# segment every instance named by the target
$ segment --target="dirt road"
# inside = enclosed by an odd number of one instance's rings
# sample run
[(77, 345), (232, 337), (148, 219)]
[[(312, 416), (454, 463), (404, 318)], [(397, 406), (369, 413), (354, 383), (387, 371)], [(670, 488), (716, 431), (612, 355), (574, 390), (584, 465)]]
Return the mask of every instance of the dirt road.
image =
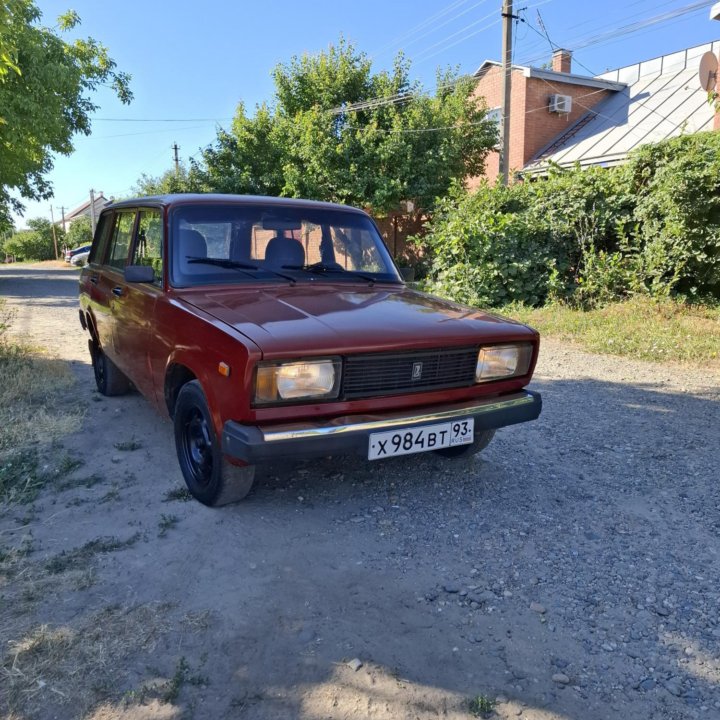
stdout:
[(20, 309), (16, 328), (73, 363), (79, 380), (74, 392), (88, 403), (83, 431), (53, 450), (52, 460), (66, 473), (31, 506), (3, 506), (0, 521), (0, 687), (0, 713), (15, 711), (13, 719), (323, 718), (464, 718), (495, 700), (495, 717), (545, 720), (720, 718), (720, 379), (695, 370), (585, 354), (569, 346), (545, 342), (534, 387), (544, 393), (545, 409), (539, 422), (502, 430), (486, 451), (475, 460), (449, 461), (426, 455), (373, 464), (347, 457), (269, 469), (245, 502), (215, 511), (185, 500), (168, 422), (158, 417), (141, 397), (103, 398), (96, 393), (76, 310), (76, 272), (13, 267), (0, 269), (0, 294)]

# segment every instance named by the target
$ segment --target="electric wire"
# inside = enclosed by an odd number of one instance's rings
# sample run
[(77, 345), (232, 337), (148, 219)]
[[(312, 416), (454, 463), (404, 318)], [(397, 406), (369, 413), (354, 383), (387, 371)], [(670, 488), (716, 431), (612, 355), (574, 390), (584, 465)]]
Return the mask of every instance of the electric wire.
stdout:
[[(712, 4), (706, 0), (702, 0), (673, 9), (652, 17), (592, 35), (577, 38), (567, 43), (568, 48), (575, 52), (582, 49), (602, 44), (668, 21), (678, 18), (691, 13), (698, 12)], [(523, 64), (531, 65), (543, 58), (542, 54), (531, 57), (523, 57)]]
[(432, 15), (414, 26), (399, 36), (384, 44), (379, 48), (368, 54), (370, 58), (376, 57), (391, 49), (395, 49), (399, 44), (417, 32), (423, 29), (436, 20), (460, 6), (471, 0), (456, 0), (439, 12)]
[(412, 39), (406, 42), (406, 46), (415, 43), (433, 33), (471, 11), (472, 10), (487, 2), (487, 0), (479, 0), (479, 1), (448, 19), (443, 22), (433, 26), (431, 29)]

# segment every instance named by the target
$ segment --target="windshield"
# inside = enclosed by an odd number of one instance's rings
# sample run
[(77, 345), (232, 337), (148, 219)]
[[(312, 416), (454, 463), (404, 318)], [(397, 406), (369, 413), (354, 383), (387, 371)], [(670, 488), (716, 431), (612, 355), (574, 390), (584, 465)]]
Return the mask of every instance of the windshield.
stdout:
[(340, 282), (402, 282), (373, 222), (366, 215), (349, 211), (308, 207), (284, 207), (279, 205), (223, 204), (179, 205), (171, 214), (171, 277), (173, 285), (183, 287), (216, 283), (289, 282), (315, 282), (323, 278)]

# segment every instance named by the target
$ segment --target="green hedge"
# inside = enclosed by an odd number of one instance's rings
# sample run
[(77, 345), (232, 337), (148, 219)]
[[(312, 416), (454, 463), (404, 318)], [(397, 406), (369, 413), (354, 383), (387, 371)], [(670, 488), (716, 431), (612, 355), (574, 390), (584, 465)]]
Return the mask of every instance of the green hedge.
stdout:
[(441, 201), (424, 237), (415, 241), (423, 246), (431, 261), (427, 282), (430, 290), (471, 304), (496, 306), (516, 301), (535, 306), (550, 300), (563, 300), (582, 307), (592, 307), (642, 292), (658, 296), (683, 295), (696, 299), (720, 298), (720, 133), (700, 133), (641, 148), (618, 168), (552, 169), (547, 177), (515, 183), (509, 187), (483, 184), (472, 194), (456, 187), (448, 198)]

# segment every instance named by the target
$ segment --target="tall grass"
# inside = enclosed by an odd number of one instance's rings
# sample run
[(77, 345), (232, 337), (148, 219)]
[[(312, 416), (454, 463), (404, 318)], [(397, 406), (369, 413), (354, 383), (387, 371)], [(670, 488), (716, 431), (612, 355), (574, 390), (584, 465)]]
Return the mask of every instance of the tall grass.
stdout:
[(616, 354), (658, 362), (672, 361), (705, 366), (720, 371), (720, 307), (688, 304), (673, 300), (655, 300), (646, 296), (639, 296), (623, 302), (614, 303), (598, 309), (583, 311), (556, 304), (534, 309), (516, 305), (506, 306), (502, 313), (536, 327), (543, 335), (577, 343), (591, 352)]

